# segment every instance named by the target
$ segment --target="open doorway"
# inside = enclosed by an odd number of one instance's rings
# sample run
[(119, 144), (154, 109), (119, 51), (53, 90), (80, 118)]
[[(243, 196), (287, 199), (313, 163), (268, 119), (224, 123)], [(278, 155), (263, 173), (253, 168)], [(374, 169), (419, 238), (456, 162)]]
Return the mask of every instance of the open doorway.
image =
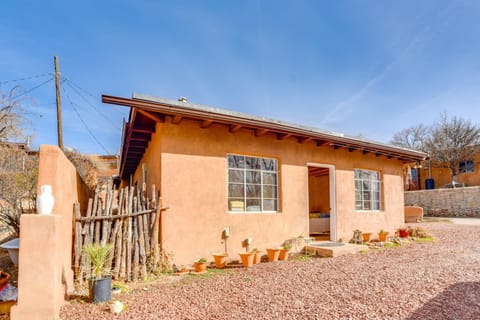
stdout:
[(310, 237), (315, 238), (315, 240), (330, 240), (335, 241), (336, 237), (335, 194), (335, 170), (334, 166), (329, 165), (311, 164), (307, 164), (308, 168), (309, 217), (309, 231)]

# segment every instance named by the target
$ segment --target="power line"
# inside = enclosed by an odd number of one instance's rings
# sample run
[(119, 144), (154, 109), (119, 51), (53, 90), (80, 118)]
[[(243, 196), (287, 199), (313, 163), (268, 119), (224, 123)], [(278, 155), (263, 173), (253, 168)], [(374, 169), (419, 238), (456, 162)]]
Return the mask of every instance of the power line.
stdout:
[(32, 76), (15, 79), (8, 80), (4, 80), (0, 81), (0, 84), (4, 84), (12, 82), (17, 82), (34, 79), (42, 77), (49, 75), (51, 75), (51, 73), (45, 73), (41, 74), (35, 75)]
[(51, 78), (43, 82), (38, 85), (31, 88), (25, 91), (24, 91), (13, 97), (11, 98), (15, 99), (33, 91), (44, 85), (53, 80), (53, 78)]
[(70, 103), (74, 111), (78, 117), (85, 127), (88, 132), (97, 144), (104, 150), (106, 154), (110, 154), (110, 153), (105, 147), (97, 138), (89, 127), (81, 116), (80, 113), (75, 106), (77, 105), (71, 100), (71, 99), (68, 94), (62, 86), (62, 89), (67, 99)]
[[(96, 100), (98, 99), (79, 86), (74, 83), (70, 80), (68, 78), (64, 77), (63, 79), (66, 84), (79, 95), (82, 99), (86, 103), (93, 109), (97, 112), (105, 119), (110, 123), (115, 130), (120, 130), (120, 127), (112, 121), (112, 119), (99, 110), (96, 106), (86, 99), (86, 97), (78, 90), (81, 90)], [(73, 87), (74, 84), (77, 88)]]

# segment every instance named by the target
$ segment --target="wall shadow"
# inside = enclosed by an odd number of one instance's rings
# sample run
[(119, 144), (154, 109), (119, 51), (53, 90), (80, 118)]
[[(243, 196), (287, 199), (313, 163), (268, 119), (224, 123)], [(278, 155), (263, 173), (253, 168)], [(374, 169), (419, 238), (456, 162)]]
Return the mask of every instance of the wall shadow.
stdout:
[(480, 319), (480, 282), (462, 282), (451, 286), (440, 294), (426, 303), (420, 308), (415, 311), (412, 315), (406, 318), (407, 320), (452, 319)]

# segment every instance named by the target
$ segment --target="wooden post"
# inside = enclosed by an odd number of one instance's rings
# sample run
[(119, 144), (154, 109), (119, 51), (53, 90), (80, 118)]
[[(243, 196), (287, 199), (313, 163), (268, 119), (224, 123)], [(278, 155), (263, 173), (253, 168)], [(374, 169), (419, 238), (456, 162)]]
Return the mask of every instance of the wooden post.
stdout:
[(57, 56), (54, 56), (55, 81), (56, 92), (56, 96), (57, 118), (57, 131), (58, 143), (58, 147), (62, 150), (64, 149), (63, 140), (62, 118), (61, 102), (60, 89), (60, 76)]

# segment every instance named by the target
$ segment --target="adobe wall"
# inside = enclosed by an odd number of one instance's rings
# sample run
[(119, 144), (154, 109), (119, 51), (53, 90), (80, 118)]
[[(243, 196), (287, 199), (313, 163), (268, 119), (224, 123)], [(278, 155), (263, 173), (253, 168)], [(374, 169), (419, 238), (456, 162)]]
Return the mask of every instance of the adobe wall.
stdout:
[[(171, 207), (163, 213), (163, 246), (168, 251), (173, 251), (176, 264), (188, 264), (201, 257), (212, 260), (211, 253), (223, 251), (224, 246), (221, 241), (222, 230), (226, 226), (231, 227), (231, 236), (228, 241), (230, 258), (238, 259), (238, 252), (242, 251), (241, 242), (249, 236), (254, 240), (252, 246), (263, 250), (267, 247), (281, 245), (283, 241), (308, 233), (309, 220), (308, 163), (336, 165), (336, 178), (337, 238), (347, 242), (353, 235), (353, 230), (360, 229), (366, 232), (378, 232), (381, 228), (392, 232), (403, 224), (403, 190), (402, 163), (394, 159), (340, 149), (335, 150), (331, 147), (317, 147), (313, 142), (299, 143), (293, 138), (278, 140), (276, 136), (268, 133), (256, 138), (252, 131), (241, 129), (235, 133), (229, 132), (228, 127), (216, 124), (204, 129), (200, 128), (199, 122), (184, 120), (178, 125), (170, 124), (167, 119), (167, 123), (159, 123), (135, 175), (137, 179), (141, 176), (142, 163), (146, 164), (150, 183), (155, 183), (160, 190), (164, 205)], [(276, 213), (257, 214), (251, 213), (229, 213), (227, 205), (227, 157), (228, 153), (276, 158), (279, 165), (279, 187), (280, 211)], [(359, 212), (355, 211), (354, 168), (380, 170), (383, 175), (383, 188), (384, 210), (380, 212)]]
[(38, 193), (41, 185), (47, 184), (51, 185), (55, 201), (52, 215), (44, 215), (30, 214), (22, 215), (20, 229), (19, 276), (18, 283), (19, 293), (17, 305), (12, 308), (11, 319), (57, 319), (65, 294), (73, 292), (72, 248), (73, 230), (73, 206), (75, 202), (85, 202), (87, 196), (85, 188), (73, 165), (57, 146), (41, 145), (39, 149)]
[(450, 189), (439, 189), (429, 190), (409, 191), (405, 192), (405, 205), (411, 205), (423, 207), (424, 211), (424, 216), (449, 217), (480, 217), (480, 187), (470, 187)]

